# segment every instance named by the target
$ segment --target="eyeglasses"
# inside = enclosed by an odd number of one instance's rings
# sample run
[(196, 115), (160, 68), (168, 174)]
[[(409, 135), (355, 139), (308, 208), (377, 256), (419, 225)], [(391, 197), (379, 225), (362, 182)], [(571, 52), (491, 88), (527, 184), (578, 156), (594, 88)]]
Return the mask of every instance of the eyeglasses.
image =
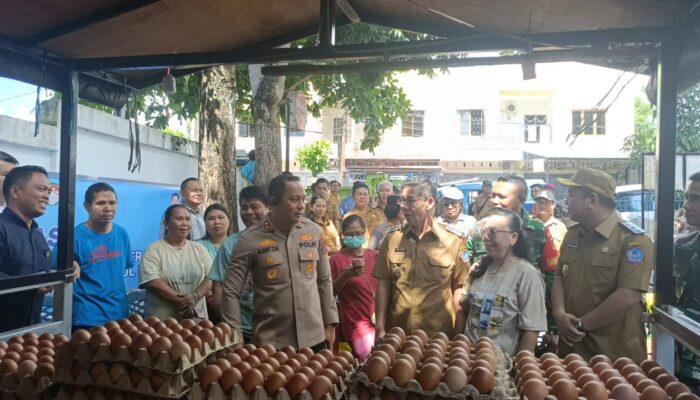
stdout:
[(425, 200), (425, 198), (420, 198), (410, 199), (402, 197), (397, 200), (397, 204), (401, 206), (405, 205), (409, 207), (413, 207), (418, 201)]
[(490, 228), (478, 228), (477, 231), (481, 237), (493, 237), (498, 233), (513, 233), (513, 231), (503, 230), (498, 230)]
[(456, 207), (461, 203), (458, 201), (444, 201), (443, 199), (443, 203), (442, 206), (444, 207), (448, 207), (453, 206), (451, 207)]

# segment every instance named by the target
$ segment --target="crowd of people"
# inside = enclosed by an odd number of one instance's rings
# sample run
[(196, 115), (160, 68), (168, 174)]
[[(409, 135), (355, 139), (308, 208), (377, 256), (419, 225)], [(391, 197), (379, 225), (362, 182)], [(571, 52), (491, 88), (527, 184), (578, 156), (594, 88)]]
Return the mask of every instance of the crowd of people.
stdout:
[[(139, 267), (139, 286), (146, 291), (145, 314), (165, 318), (197, 318), (230, 323), (238, 340), (259, 345), (309, 347), (315, 350), (348, 346), (361, 361), (367, 357), (373, 347), (392, 327), (451, 335), (463, 333), (473, 340), (487, 335), (508, 355), (519, 351), (577, 353), (586, 358), (602, 353), (613, 359), (626, 355), (638, 363), (647, 357), (643, 294), (648, 291), (654, 258), (654, 246), (641, 228), (621, 219), (615, 209), (615, 180), (603, 171), (581, 167), (570, 179), (557, 179), (567, 190), (565, 216), (551, 184), (529, 186), (522, 177), (510, 175), (482, 183), (482, 191), (464, 212), (464, 193), (456, 187), (437, 188), (428, 180), (406, 183), (399, 189), (386, 180), (377, 185), (374, 199), (366, 182), (354, 182), (349, 198), (340, 199), (340, 182), (318, 178), (309, 197), (298, 177), (288, 173), (279, 174), (266, 187), (252, 184), (240, 190), (238, 211), (246, 229), (231, 235), (230, 210), (216, 203), (203, 210), (204, 188), (196, 177), (181, 182), (181, 199), (163, 212), (162, 237), (146, 249)], [(75, 227), (73, 329), (86, 329), (127, 316), (128, 308), (122, 271), (133, 266), (128, 233), (114, 221), (118, 208), (118, 195), (110, 185), (99, 181), (88, 188), (83, 201), (89, 218)], [(35, 166), (22, 166), (10, 155), (0, 152), (0, 178), (2, 182), (0, 225), (0, 278), (56, 269), (56, 260), (34, 220), (46, 210), (50, 188), (46, 170)], [(674, 275), (677, 285), (677, 306), (700, 321), (700, 238), (695, 230), (677, 239)], [(37, 323), (42, 300), (49, 287), (0, 296), (0, 331), (4, 331)], [(700, 172), (691, 175), (684, 205), (686, 224), (700, 227)], [(683, 366), (699, 373), (697, 357), (683, 351)], [(535, 201), (530, 211), (525, 208), (528, 195)]]

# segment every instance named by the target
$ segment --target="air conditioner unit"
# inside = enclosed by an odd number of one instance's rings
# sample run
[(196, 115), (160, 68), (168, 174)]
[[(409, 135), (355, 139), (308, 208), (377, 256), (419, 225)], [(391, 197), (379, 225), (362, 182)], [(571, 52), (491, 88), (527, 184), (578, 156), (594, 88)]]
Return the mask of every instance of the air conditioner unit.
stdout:
[(508, 104), (506, 107), (506, 112), (510, 114), (515, 114), (517, 110), (516, 105), (514, 104)]

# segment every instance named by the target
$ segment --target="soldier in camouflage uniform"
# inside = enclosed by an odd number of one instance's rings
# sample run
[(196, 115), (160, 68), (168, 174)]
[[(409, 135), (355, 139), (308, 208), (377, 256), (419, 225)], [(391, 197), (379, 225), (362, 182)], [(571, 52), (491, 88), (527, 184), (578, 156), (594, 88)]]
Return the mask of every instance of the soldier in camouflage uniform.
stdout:
[[(700, 323), (700, 232), (696, 231), (682, 235), (675, 239), (674, 246), (674, 277), (676, 284), (677, 307), (683, 311), (688, 317)], [(696, 392), (700, 389), (700, 357), (689, 350), (679, 345), (678, 348), (680, 368), (677, 376), (688, 385), (694, 387)], [(686, 199), (684, 205), (686, 222), (689, 226), (700, 227), (700, 171), (690, 176), (685, 196)]]

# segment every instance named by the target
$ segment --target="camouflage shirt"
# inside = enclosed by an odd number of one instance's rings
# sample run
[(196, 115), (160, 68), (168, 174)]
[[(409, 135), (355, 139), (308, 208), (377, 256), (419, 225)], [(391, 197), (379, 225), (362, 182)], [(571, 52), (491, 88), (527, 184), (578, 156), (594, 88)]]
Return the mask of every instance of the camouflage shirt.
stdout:
[[(688, 317), (700, 323), (700, 285), (696, 284), (700, 281), (700, 232), (694, 232), (676, 238), (674, 244), (674, 277), (676, 284), (677, 307), (683, 311)], [(700, 381), (700, 357), (689, 350), (681, 347), (680, 352), (680, 370), (678, 374), (681, 380), (690, 380), (696, 383)]]

